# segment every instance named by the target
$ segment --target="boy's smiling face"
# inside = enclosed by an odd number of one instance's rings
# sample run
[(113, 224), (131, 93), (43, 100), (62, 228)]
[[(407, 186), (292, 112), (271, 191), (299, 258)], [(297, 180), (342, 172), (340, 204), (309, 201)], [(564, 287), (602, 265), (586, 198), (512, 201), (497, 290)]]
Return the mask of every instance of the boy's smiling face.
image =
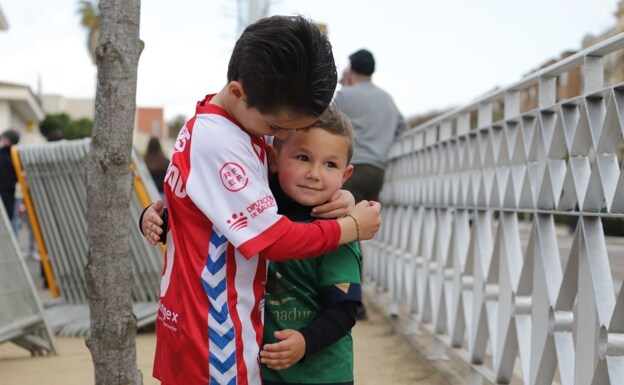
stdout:
[(353, 171), (353, 166), (347, 164), (348, 151), (350, 143), (348, 137), (333, 134), (323, 129), (313, 127), (308, 129), (293, 131), (279, 147), (271, 150), (269, 160), (270, 171), (278, 173), (280, 185), (285, 194), (300, 204), (307, 206), (316, 206), (328, 201), (331, 196), (342, 187), (343, 183), (350, 177)]

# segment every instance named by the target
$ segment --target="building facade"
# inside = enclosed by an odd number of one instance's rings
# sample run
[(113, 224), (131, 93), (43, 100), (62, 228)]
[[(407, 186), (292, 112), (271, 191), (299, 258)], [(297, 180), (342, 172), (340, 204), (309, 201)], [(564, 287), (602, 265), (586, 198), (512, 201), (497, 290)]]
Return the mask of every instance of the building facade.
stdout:
[[(164, 119), (164, 109), (161, 107), (141, 107), (137, 106), (135, 116), (133, 139), (133, 144), (140, 153), (144, 152), (150, 137), (154, 136), (160, 139), (163, 147), (166, 150), (173, 147), (171, 141), (168, 137), (168, 127)], [(42, 99), (43, 103), (43, 108), (46, 114), (56, 114), (65, 113), (73, 119), (87, 118), (91, 120), (94, 120), (95, 101), (92, 99), (68, 98), (58, 95), (43, 95)]]

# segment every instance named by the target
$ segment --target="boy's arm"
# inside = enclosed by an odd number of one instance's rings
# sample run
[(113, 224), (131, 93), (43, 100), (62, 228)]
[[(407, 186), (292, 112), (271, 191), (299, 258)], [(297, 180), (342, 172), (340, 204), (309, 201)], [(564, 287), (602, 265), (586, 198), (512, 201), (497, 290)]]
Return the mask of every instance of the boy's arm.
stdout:
[(348, 334), (356, 323), (357, 309), (360, 303), (359, 301), (345, 301), (329, 307), (322, 310), (316, 318), (308, 325), (299, 329), (303, 336), (306, 344), (305, 351), (306, 356), (317, 352), (333, 344)]
[[(381, 207), (378, 202), (370, 202), (364, 200), (355, 205), (349, 216), (340, 218), (334, 221), (317, 221), (306, 223), (292, 223), (287, 227), (275, 227), (264, 234), (271, 241), (265, 243), (259, 248), (261, 257), (274, 261), (281, 261), (291, 259), (298, 259), (316, 256), (337, 249), (336, 242), (338, 236), (338, 244), (344, 244), (356, 241), (371, 239), (379, 229), (381, 224), (380, 211)], [(254, 253), (245, 252), (241, 246), (242, 255), (251, 255)], [(309, 250), (316, 250), (314, 253)]]
[[(354, 216), (341, 218), (339, 223), (340, 231), (334, 226), (328, 227), (326, 223), (316, 221), (302, 226), (291, 226), (280, 233), (279, 242), (269, 243), (261, 253), (263, 257), (269, 260), (284, 260), (296, 257), (302, 258), (319, 255), (306, 253), (306, 250), (322, 247), (330, 250), (339, 236), (339, 243), (345, 243), (344, 238), (349, 239), (344, 233), (343, 227), (351, 225), (350, 233), (357, 233), (357, 239), (367, 239), (367, 230), (361, 230)], [(159, 200), (154, 204), (147, 207), (143, 212), (139, 220), (139, 228), (153, 246), (158, 242), (166, 243), (166, 231), (168, 227), (168, 210), (162, 207), (163, 203)], [(310, 236), (310, 226), (318, 228), (318, 232), (324, 235), (319, 243), (319, 238)], [(379, 213), (378, 208), (375, 215), (378, 219)], [(286, 254), (284, 250), (289, 250)]]
[[(346, 282), (348, 283), (330, 285), (321, 288), (320, 292), (323, 304), (323, 309), (311, 323), (299, 329), (304, 336), (306, 343), (306, 355), (314, 353), (323, 349), (331, 345), (346, 335), (356, 323), (357, 308), (361, 302), (361, 284), (354, 282)], [(340, 269), (344, 264), (339, 261), (332, 261), (332, 265)]]

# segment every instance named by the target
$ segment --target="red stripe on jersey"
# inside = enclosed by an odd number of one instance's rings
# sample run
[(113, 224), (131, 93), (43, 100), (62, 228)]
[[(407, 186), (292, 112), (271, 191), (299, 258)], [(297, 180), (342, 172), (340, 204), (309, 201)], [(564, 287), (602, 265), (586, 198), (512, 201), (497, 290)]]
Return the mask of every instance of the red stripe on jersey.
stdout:
[[(267, 272), (267, 263), (266, 259), (259, 257), (258, 265), (254, 282), (259, 282), (259, 285), (254, 285), (254, 290), (256, 306), (257, 309), (264, 309), (264, 305), (259, 304), (264, 301), (265, 295), (264, 296), (265, 291)], [(256, 332), (257, 338), (256, 337), (257, 344), (261, 350), (262, 345), (264, 322), (263, 315), (265, 311), (259, 311), (251, 314), (251, 316), (253, 325)], [(259, 361), (257, 365), (260, 365)]]

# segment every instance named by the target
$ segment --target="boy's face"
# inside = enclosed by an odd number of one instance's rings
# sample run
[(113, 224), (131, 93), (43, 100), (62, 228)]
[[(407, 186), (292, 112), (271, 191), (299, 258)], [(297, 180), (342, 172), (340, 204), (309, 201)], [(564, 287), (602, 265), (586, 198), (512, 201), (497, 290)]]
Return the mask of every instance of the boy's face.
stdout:
[(308, 206), (315, 206), (327, 202), (332, 195), (341, 188), (344, 182), (349, 178), (353, 171), (353, 166), (347, 164), (347, 157), (349, 145), (348, 138), (330, 133), (323, 129), (313, 127), (309, 129), (291, 132), (288, 138), (282, 143), (281, 148), (271, 150), (269, 161), (270, 171), (278, 173), (279, 183), (284, 192), (297, 203)]

